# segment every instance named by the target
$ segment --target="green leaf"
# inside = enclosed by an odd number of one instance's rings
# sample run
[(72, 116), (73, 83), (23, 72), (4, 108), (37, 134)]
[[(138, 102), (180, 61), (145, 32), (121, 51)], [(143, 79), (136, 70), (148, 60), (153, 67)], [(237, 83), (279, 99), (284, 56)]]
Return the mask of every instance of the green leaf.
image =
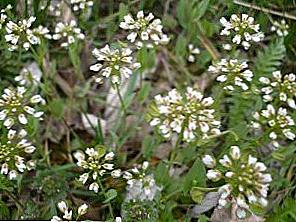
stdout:
[(269, 46), (262, 51), (259, 51), (255, 61), (254, 74), (255, 79), (257, 80), (262, 76), (271, 75), (272, 72), (277, 70), (282, 63), (282, 61), (285, 56), (286, 48), (285, 50), (284, 42), (282, 38), (281, 38), (268, 45)]
[(155, 145), (155, 141), (153, 137), (151, 136), (146, 136), (143, 141), (142, 145), (142, 149), (143, 155), (145, 159), (149, 159), (151, 158), (153, 154), (153, 150)]
[(1, 200), (0, 201), (0, 219), (3, 220), (8, 220), (9, 218), (9, 210), (5, 203)]
[(186, 38), (182, 35), (179, 35), (175, 48), (176, 55), (177, 55), (181, 57), (185, 57), (185, 56), (187, 53), (187, 42)]
[(0, 190), (5, 190), (11, 192), (13, 191), (13, 186), (10, 180), (9, 180), (2, 174), (0, 174)]
[(143, 104), (148, 97), (151, 89), (151, 83), (149, 82), (144, 82), (138, 94), (138, 96), (137, 96), (140, 103)]
[(106, 198), (108, 198), (102, 203), (107, 203), (116, 198), (117, 196), (117, 191), (114, 189), (109, 189), (106, 194)]
[(200, 215), (198, 221), (199, 222), (208, 222), (209, 220), (209, 218), (208, 217), (204, 215)]
[(276, 207), (273, 214), (272, 214), (267, 218), (266, 222), (283, 222), (296, 221), (296, 210), (295, 206), (296, 204), (296, 200), (291, 198), (289, 198), (285, 200), (281, 207)]
[(96, 145), (95, 148), (97, 149), (99, 156), (99, 158), (103, 157), (105, 155), (107, 148), (105, 146), (101, 145)]
[(200, 2), (196, 8), (197, 8), (197, 9), (194, 20), (196, 21), (203, 17), (207, 10), (209, 6), (209, 2), (211, 1), (208, 0), (204, 0)]
[(200, 189), (196, 189), (196, 187), (193, 187), (190, 192), (191, 197), (193, 201), (199, 204), (201, 204), (204, 197), (204, 191), (203, 193)]
[(60, 119), (61, 118), (64, 116), (65, 101), (62, 99), (54, 99), (48, 103), (48, 108), (50, 111), (52, 115)]
[(184, 179), (183, 192), (188, 193), (191, 188), (193, 185), (194, 184), (196, 186), (201, 186), (201, 187), (205, 186), (206, 171), (203, 164), (202, 165), (202, 161), (198, 158), (194, 163), (190, 170), (188, 172)]

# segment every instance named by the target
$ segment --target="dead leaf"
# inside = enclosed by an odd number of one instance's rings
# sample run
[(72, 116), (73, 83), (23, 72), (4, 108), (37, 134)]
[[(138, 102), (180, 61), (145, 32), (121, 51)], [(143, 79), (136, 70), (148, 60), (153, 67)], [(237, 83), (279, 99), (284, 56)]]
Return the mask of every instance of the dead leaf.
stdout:
[(191, 218), (196, 218), (203, 213), (208, 211), (214, 207), (217, 206), (218, 202), (220, 196), (218, 192), (211, 192), (206, 194), (201, 204), (200, 205), (196, 205), (191, 209), (189, 209), (188, 214)]

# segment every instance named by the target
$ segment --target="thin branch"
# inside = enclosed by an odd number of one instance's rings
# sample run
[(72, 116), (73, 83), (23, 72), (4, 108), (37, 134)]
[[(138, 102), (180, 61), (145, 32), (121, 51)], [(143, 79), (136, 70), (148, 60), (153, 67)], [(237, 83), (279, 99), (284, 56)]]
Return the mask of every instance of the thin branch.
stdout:
[(238, 0), (234, 0), (233, 3), (235, 3), (235, 4), (243, 6), (254, 9), (268, 13), (280, 16), (286, 18), (294, 20), (296, 20), (296, 16), (292, 15), (288, 13), (276, 11), (271, 9), (265, 8), (252, 4), (248, 3)]

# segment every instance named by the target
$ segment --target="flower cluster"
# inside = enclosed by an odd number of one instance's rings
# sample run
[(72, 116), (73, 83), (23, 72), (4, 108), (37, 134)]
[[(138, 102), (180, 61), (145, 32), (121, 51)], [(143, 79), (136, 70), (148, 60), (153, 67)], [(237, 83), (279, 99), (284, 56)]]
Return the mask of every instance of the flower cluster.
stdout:
[(93, 1), (89, 0), (71, 0), (70, 2), (72, 6), (74, 12), (75, 11), (84, 10), (88, 8), (91, 8), (93, 5)]
[(19, 83), (20, 85), (25, 86), (39, 85), (41, 80), (42, 74), (40, 70), (40, 72), (36, 71), (35, 72), (31, 72), (29, 68), (23, 68), (18, 76), (15, 77), (15, 81)]
[(12, 7), (9, 3), (5, 9), (1, 9), (0, 14), (0, 30), (2, 29), (3, 25), (6, 21), (7, 17), (7, 11), (8, 11), (13, 8)]
[(270, 30), (273, 32), (276, 32), (277, 35), (281, 37), (284, 37), (288, 35), (290, 33), (288, 32), (289, 26), (283, 18), (280, 22), (276, 21), (274, 21), (272, 25)]
[(296, 133), (295, 128), (295, 123), (291, 116), (290, 117), (287, 113), (287, 109), (280, 107), (277, 111), (272, 104), (268, 104), (266, 109), (265, 110), (261, 110), (261, 112), (255, 112), (254, 115), (253, 115), (256, 121), (252, 122), (252, 126), (255, 128), (260, 128), (260, 127), (268, 129), (266, 129), (269, 134), (269, 137), (274, 141), (272, 142), (275, 147), (277, 147), (280, 145), (275, 141), (278, 139), (286, 138), (290, 140), (294, 140), (296, 136), (295, 133)]
[(280, 71), (276, 71), (272, 73), (273, 78), (261, 77), (260, 76), (259, 81), (265, 85), (260, 91), (264, 94), (262, 99), (266, 102), (270, 102), (275, 100), (275, 102), (281, 101), (287, 103), (287, 105), (293, 109), (296, 109), (295, 99), (296, 95), (296, 83), (295, 81), (296, 77), (294, 73), (287, 74), (283, 76), (282, 75)]
[(67, 47), (72, 44), (76, 42), (79, 39), (83, 40), (85, 37), (85, 36), (81, 31), (81, 29), (77, 27), (77, 24), (75, 20), (71, 20), (69, 23), (65, 22), (65, 23), (60, 22), (56, 25), (55, 30), (55, 35), (54, 33), (52, 37), (55, 41), (56, 40), (64, 39), (62, 43), (61, 42), (61, 47)]
[(196, 54), (200, 54), (200, 52), (199, 48), (194, 47), (194, 46), (193, 44), (189, 44), (188, 47), (189, 54), (187, 60), (187, 61), (192, 63), (195, 62), (195, 56)]
[(39, 95), (35, 95), (31, 97), (28, 95), (27, 90), (23, 87), (17, 87), (16, 89), (12, 88), (8, 88), (4, 89), (4, 93), (0, 101), (0, 121), (4, 121), (4, 125), (8, 130), (18, 122), (22, 125), (26, 125), (28, 123), (27, 114), (35, 118), (42, 120), (42, 116), (44, 112), (38, 111), (32, 107), (39, 103), (45, 104), (45, 100)]
[(221, 122), (215, 119), (215, 110), (211, 108), (211, 107), (214, 102), (213, 98), (209, 97), (204, 98), (204, 96), (198, 91), (188, 86), (186, 91), (183, 95), (175, 89), (170, 91), (167, 96), (163, 96), (159, 95), (155, 96), (155, 104), (152, 105), (150, 114), (151, 116), (150, 126), (157, 126), (162, 135), (166, 138), (171, 137), (172, 133), (182, 134), (182, 139), (187, 142), (191, 142), (199, 136), (203, 138), (208, 138), (209, 135), (216, 135), (220, 133), (219, 127), (220, 127)]
[(97, 193), (99, 189), (100, 188), (98, 182), (97, 184), (97, 179), (99, 179), (99, 177), (103, 177), (104, 175), (109, 174), (114, 178), (117, 178), (121, 176), (121, 170), (119, 169), (114, 169), (114, 164), (110, 162), (114, 159), (115, 154), (113, 152), (105, 153), (106, 152), (105, 148), (101, 147), (97, 149), (91, 148), (87, 148), (85, 152), (85, 154), (81, 151), (76, 151), (78, 152), (74, 153), (74, 157), (78, 160), (77, 164), (78, 166), (83, 168), (86, 172), (82, 174), (79, 178), (79, 181), (83, 183), (84, 185), (88, 180), (89, 179), (94, 181), (89, 185), (89, 190), (92, 190)]
[(249, 89), (248, 82), (252, 82), (253, 75), (252, 71), (248, 69), (248, 65), (247, 62), (234, 59), (226, 60), (228, 59), (221, 59), (221, 60), (215, 63), (209, 67), (208, 71), (215, 74), (218, 74), (217, 81), (221, 82), (225, 85), (224, 88), (225, 89), (229, 91), (233, 91), (235, 88), (235, 85), (245, 91)]
[(137, 14), (137, 19), (135, 19), (129, 14), (125, 16), (124, 15), (124, 19), (125, 20), (120, 23), (120, 28), (131, 31), (127, 37), (127, 39), (132, 43), (136, 42), (135, 43), (138, 48), (142, 48), (144, 45), (149, 48), (153, 48), (155, 46), (153, 45), (166, 44), (170, 41), (169, 40), (168, 36), (162, 32), (163, 27), (160, 19), (154, 19), (154, 14), (150, 13), (146, 16), (145, 16), (143, 11), (139, 11)]
[(6, 25), (6, 30), (7, 34), (5, 35), (5, 39), (9, 46), (9, 51), (13, 51), (19, 48), (19, 45), (23, 45), (22, 46), (25, 50), (29, 49), (31, 45), (36, 45), (40, 44), (42, 36), (43, 37), (50, 38), (50, 36), (47, 29), (40, 26), (39, 28), (35, 29), (32, 30), (31, 27), (33, 23), (36, 19), (35, 17), (30, 17), (30, 18), (26, 20), (26, 19), (19, 21), (16, 23), (9, 21)]
[(137, 69), (141, 66), (140, 63), (135, 62), (132, 54), (132, 50), (128, 48), (123, 48), (117, 49), (111, 48), (107, 45), (100, 49), (94, 49), (92, 53), (99, 62), (89, 67), (91, 71), (98, 72), (101, 76), (95, 78), (97, 82), (102, 82), (102, 79), (101, 75), (106, 78), (110, 78), (113, 84), (120, 84), (121, 80), (125, 78), (129, 78), (132, 74), (133, 70)]
[(62, 13), (62, 6), (63, 2), (59, 0), (51, 0), (49, 6), (48, 5), (47, 7), (48, 1), (43, 0), (40, 4), (41, 4), (40, 8), (41, 10), (45, 10), (47, 8), (49, 11), (49, 15), (57, 17), (60, 17)]
[[(60, 212), (64, 214), (62, 218), (61, 218), (57, 216), (53, 216), (53, 219), (52, 217), (51, 222), (56, 222), (68, 220), (66, 221), (72, 221), (73, 215), (73, 211), (69, 209), (66, 202), (64, 201), (62, 201), (58, 203), (58, 208)], [(85, 203), (78, 207), (76, 217), (76, 221), (81, 216), (87, 213), (88, 205)]]
[(220, 20), (221, 23), (224, 28), (221, 32), (220, 35), (230, 36), (231, 34), (232, 38), (232, 42), (238, 45), (242, 45), (246, 51), (251, 46), (250, 42), (257, 42), (261, 41), (264, 37), (264, 34), (258, 30), (260, 29), (259, 24), (254, 24), (254, 18), (249, 16), (246, 14), (242, 14), (239, 16), (235, 14), (233, 14), (230, 19), (230, 21), (227, 21), (223, 16)]
[(131, 201), (153, 201), (158, 191), (161, 191), (161, 188), (157, 186), (153, 174), (147, 174), (147, 169), (149, 165), (150, 164), (146, 161), (144, 162), (143, 162), (142, 166), (138, 168), (136, 167), (130, 170), (130, 172), (128, 171), (124, 172), (123, 178), (127, 179), (127, 192), (125, 200), (128, 202)]
[(27, 134), (25, 130), (20, 130), (17, 134), (17, 131), (13, 130), (9, 130), (6, 141), (1, 141), (0, 146), (0, 158), (1, 174), (8, 175), (9, 179), (15, 179), (18, 173), (18, 172), (22, 173), (26, 170), (32, 170), (35, 166), (35, 162), (32, 160), (26, 161), (25, 157), (29, 154), (32, 154), (36, 148), (29, 142), (24, 138)]
[(230, 158), (228, 155), (224, 155), (222, 159), (219, 160), (219, 165), (216, 170), (216, 161), (211, 155), (206, 155), (201, 159), (208, 169), (207, 174), (207, 178), (215, 182), (222, 180), (226, 183), (219, 188), (220, 197), (219, 202), (219, 207), (225, 207), (227, 203), (235, 202), (237, 204), (238, 208), (237, 214), (246, 215), (244, 210), (248, 210), (253, 204), (258, 204), (263, 207), (267, 206), (267, 194), (270, 182), (272, 181), (271, 175), (266, 172), (267, 167), (261, 162), (257, 162), (257, 159), (251, 155), (246, 156), (242, 155), (239, 146), (232, 146), (230, 149)]

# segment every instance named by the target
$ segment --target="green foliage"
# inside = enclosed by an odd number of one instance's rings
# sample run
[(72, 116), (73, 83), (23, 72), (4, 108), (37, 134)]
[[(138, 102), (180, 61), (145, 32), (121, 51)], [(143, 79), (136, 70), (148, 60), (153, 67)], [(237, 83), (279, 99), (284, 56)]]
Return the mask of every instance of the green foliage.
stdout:
[(197, 159), (187, 174), (184, 179), (183, 190), (186, 193), (190, 190), (192, 186), (201, 186), (201, 187), (205, 186), (205, 175), (206, 173), (205, 168), (200, 159)]
[(267, 218), (267, 222), (291, 222), (296, 220), (296, 207), (295, 209), (296, 200), (291, 198), (287, 198), (282, 205), (282, 206), (279, 207), (279, 206), (274, 209), (274, 213), (270, 214), (271, 215)]
[[(46, 101), (41, 110), (45, 112), (42, 121), (32, 117), (27, 117), (28, 123), (15, 125), (12, 129), (18, 131), (24, 127), (28, 133), (26, 137), (36, 148), (36, 152), (24, 154), (24, 160), (31, 158), (36, 164), (32, 169), (19, 172), (16, 180), (9, 180), (2, 162), (14, 160), (5, 157), (7, 150), (4, 145), (8, 143), (7, 132), (1, 119), (0, 159), (0, 179), (0, 220), (49, 220), (54, 216), (64, 217), (56, 205), (61, 201), (66, 201), (76, 218), (78, 207), (84, 203), (88, 205), (88, 213), (72, 220), (101, 220), (112, 222), (119, 215), (124, 222), (171, 222), (210, 221), (213, 209), (193, 219), (189, 213), (193, 206), (203, 204), (207, 192), (217, 191), (226, 180), (210, 182), (202, 158), (206, 153), (219, 160), (233, 144), (240, 146), (243, 157), (252, 154), (266, 165), (273, 178), (269, 194), (288, 194), (281, 202), (271, 201), (266, 209), (251, 207), (251, 212), (266, 218), (268, 222), (283, 222), (296, 221), (295, 198), (295, 185), (296, 143), (288, 139), (279, 140), (280, 148), (272, 148), (268, 130), (252, 130), (253, 112), (262, 110), (268, 103), (264, 102), (259, 92), (262, 86), (258, 81), (261, 76), (270, 77), (273, 71), (280, 70), (284, 73), (295, 72), (296, 47), (295, 42), (296, 26), (290, 17), (295, 15), (295, 2), (278, 0), (242, 1), (246, 5), (239, 5), (238, 1), (190, 0), (156, 0), (94, 1), (91, 10), (75, 11), (69, 0), (62, 8), (62, 15), (55, 17), (50, 9), (54, 0), (34, 0), (30, 1), (0, 0), (0, 10), (10, 3), (13, 8), (0, 29), (0, 90), (20, 84), (14, 80), (24, 68), (35, 62), (42, 75), (40, 84), (26, 86), (31, 93), (40, 94)], [(187, 86), (195, 88), (205, 96), (214, 98), (213, 109), (221, 121), (221, 134), (209, 134), (190, 143), (182, 140), (184, 126), (180, 127), (181, 133), (173, 133), (172, 138), (163, 138), (160, 129), (156, 130), (149, 124), (152, 119), (160, 115), (160, 109), (154, 99), (156, 95), (164, 95), (174, 87), (183, 92)], [(61, 40), (45, 39), (26, 50), (22, 48), (13, 52), (9, 51), (5, 36), (7, 32), (6, 25), (8, 21), (16, 22), (34, 15), (37, 19), (32, 25), (32, 29), (42, 25), (54, 33), (57, 23), (74, 20), (85, 35), (85, 39), (77, 41), (65, 48), (61, 47)], [(132, 73), (126, 72), (122, 84), (96, 83), (93, 77), (100, 77), (101, 72), (90, 71), (90, 66), (104, 59), (92, 56), (93, 48), (99, 49), (107, 44), (120, 48), (124, 46), (132, 50), (131, 58), (142, 64), (140, 68)], [(127, 14), (131, 14), (135, 20), (140, 9), (147, 15), (152, 12), (155, 19), (160, 19), (163, 26), (162, 30), (171, 39), (168, 44), (155, 44), (152, 49), (148, 44), (140, 48), (135, 45), (142, 33), (138, 30), (136, 42), (132, 43), (126, 37), (132, 32), (118, 27)], [(220, 34), (221, 26), (219, 19), (224, 15), (228, 20), (231, 14), (246, 13), (254, 18), (266, 36), (262, 42), (252, 42), (250, 49), (246, 50)], [(210, 64), (224, 58), (246, 60), (255, 77), (248, 83), (250, 90), (226, 92), (221, 83), (215, 80), (218, 74), (207, 71)], [(279, 21), (285, 17), (290, 27), (288, 36), (280, 37), (269, 31), (273, 21)], [(133, 187), (130, 192), (146, 191), (150, 198), (127, 201), (127, 187), (137, 181), (143, 182), (146, 177), (151, 177), (149, 182)], [(194, 62), (187, 61), (190, 54), (189, 43), (201, 51), (194, 55)], [(274, 107), (283, 106), (296, 123), (296, 111), (276, 102)], [(144, 161), (149, 161), (149, 168), (142, 174), (138, 170)], [(76, 153), (93, 147), (96, 154)], [(184, 120), (191, 118), (185, 111), (189, 107), (184, 103)], [(225, 43), (231, 44), (232, 50), (223, 50)], [(0, 119), (3, 118), (2, 98), (0, 102)], [(121, 66), (109, 65), (121, 73)], [(120, 169), (119, 176), (113, 176), (114, 169)], [(99, 164), (109, 158), (110, 165)], [(82, 116), (92, 116), (84, 123)], [(195, 132), (200, 132), (201, 125), (197, 124)], [(98, 185), (97, 193), (90, 188)], [(17, 148), (9, 152), (17, 155)], [(108, 74), (104, 73), (104, 79), (108, 80)], [(143, 189), (151, 186), (156, 190)], [(126, 172), (131, 172), (132, 179), (127, 179), (130, 175)], [(113, 62), (120, 58), (111, 58)], [(269, 215), (270, 208), (274, 211)]]
[(259, 79), (260, 76), (270, 76), (272, 72), (277, 70), (281, 68), (280, 67), (282, 63), (282, 61), (285, 56), (286, 49), (285, 48), (284, 44), (284, 40), (281, 38), (273, 42), (268, 45), (264, 50), (265, 51), (259, 51), (255, 61), (254, 73), (255, 75), (255, 80)]

